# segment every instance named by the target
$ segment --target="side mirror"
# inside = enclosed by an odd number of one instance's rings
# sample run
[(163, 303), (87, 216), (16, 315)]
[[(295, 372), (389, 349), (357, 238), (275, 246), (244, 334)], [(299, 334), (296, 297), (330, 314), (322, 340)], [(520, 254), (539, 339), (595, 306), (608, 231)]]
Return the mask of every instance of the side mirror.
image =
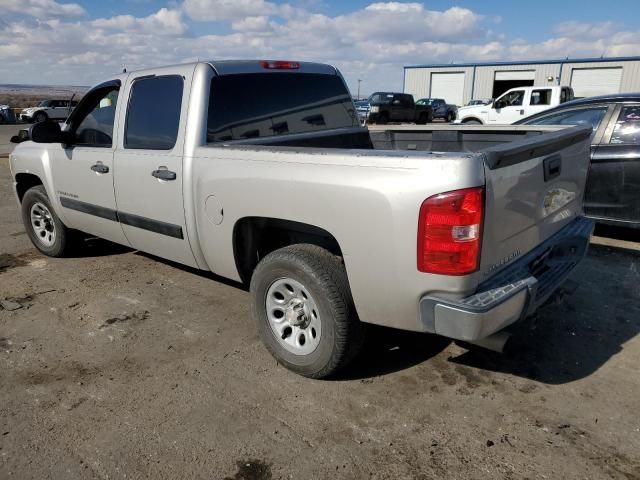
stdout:
[(53, 143), (70, 144), (70, 135), (66, 132), (62, 132), (59, 122), (49, 121), (44, 121), (32, 125), (29, 131), (29, 136), (31, 140), (37, 143)]

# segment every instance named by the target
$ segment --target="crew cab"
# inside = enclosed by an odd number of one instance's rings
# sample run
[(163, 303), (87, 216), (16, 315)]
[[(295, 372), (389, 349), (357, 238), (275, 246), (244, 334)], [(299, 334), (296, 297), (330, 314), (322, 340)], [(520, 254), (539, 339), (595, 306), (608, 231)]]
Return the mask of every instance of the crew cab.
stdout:
[(413, 96), (409, 94), (388, 92), (376, 92), (369, 97), (370, 108), (367, 123), (374, 124), (386, 124), (390, 122), (414, 122), (418, 124), (425, 124), (432, 121), (433, 115), (433, 110), (431, 106), (427, 105), (419, 105), (414, 102)]
[(19, 115), (20, 120), (31, 123), (32, 122), (41, 122), (49, 119), (52, 120), (65, 120), (77, 104), (77, 101), (71, 100), (50, 99), (41, 101), (36, 107), (29, 107), (22, 110)]
[(506, 327), (531, 314), (546, 301), (586, 253), (593, 223), (582, 216), (582, 199), (589, 161), (589, 127), (524, 126), (467, 128), (458, 126), (367, 128), (360, 125), (344, 80), (334, 66), (288, 61), (210, 61), (119, 74), (89, 90), (63, 126), (56, 122), (34, 123), (27, 140), (17, 145), (10, 157), (11, 174), (27, 234), (37, 249), (49, 257), (72, 255), (82, 232), (250, 285), (253, 318), (264, 344), (281, 365), (308, 377), (321, 378), (349, 363), (363, 343), (366, 323), (436, 334), (471, 342), (490, 341)]
[(573, 88), (565, 86), (546, 86), (544, 87), (519, 87), (510, 89), (491, 103), (486, 105), (465, 106), (458, 109), (458, 118), (456, 123), (480, 124), (511, 124), (525, 118), (574, 99)]
[(448, 122), (452, 122), (456, 119), (457, 115), (457, 106), (452, 104), (448, 104), (444, 99), (434, 98), (423, 98), (416, 101), (416, 105), (429, 105), (432, 109), (432, 119), (442, 119)]

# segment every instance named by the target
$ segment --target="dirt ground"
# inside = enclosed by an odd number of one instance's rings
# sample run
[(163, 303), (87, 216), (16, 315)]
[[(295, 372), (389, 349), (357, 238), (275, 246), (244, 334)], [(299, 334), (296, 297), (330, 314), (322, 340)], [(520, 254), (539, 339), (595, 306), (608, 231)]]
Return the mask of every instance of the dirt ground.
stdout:
[(441, 338), (372, 328), (366, 350), (346, 372), (331, 381), (307, 380), (280, 368), (261, 345), (249, 314), (249, 294), (241, 286), (100, 241), (91, 241), (76, 259), (49, 259), (35, 252), (25, 235), (11, 189), (7, 158), (0, 158), (0, 297), (6, 308), (0, 310), (0, 478), (28, 479), (200, 478), (205, 479), (561, 479), (640, 479), (640, 263), (640, 235), (624, 232), (626, 243), (609, 238), (606, 245), (593, 245), (588, 257), (572, 276), (580, 287), (562, 303), (545, 307), (536, 320), (520, 325), (505, 355), (468, 349)]

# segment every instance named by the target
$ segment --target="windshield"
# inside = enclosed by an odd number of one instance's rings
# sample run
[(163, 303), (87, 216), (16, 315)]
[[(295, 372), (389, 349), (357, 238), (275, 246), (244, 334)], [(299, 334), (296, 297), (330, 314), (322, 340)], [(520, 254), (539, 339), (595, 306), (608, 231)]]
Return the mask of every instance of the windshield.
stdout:
[(372, 104), (382, 105), (391, 103), (393, 99), (393, 93), (378, 92), (373, 94), (369, 97), (369, 103)]

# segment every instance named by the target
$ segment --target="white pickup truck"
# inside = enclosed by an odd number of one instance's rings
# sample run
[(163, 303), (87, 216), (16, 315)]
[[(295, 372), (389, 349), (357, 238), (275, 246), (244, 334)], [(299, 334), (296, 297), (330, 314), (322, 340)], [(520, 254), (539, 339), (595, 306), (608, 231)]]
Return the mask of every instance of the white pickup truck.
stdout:
[(510, 89), (491, 103), (484, 105), (475, 105), (458, 108), (457, 120), (453, 123), (476, 124), (510, 124), (537, 113), (574, 99), (572, 87), (562, 86), (551, 86), (549, 87), (519, 87)]
[(29, 140), (20, 143), (9, 157), (15, 190), (27, 232), (34, 245), (47, 256), (64, 256), (74, 250), (80, 231), (251, 285), (253, 313), (263, 342), (280, 363), (303, 375), (320, 379), (348, 363), (361, 345), (367, 322), (473, 342), (489, 340), (510, 324), (529, 315), (545, 302), (585, 254), (593, 224), (582, 216), (582, 199), (588, 167), (590, 127), (519, 126), (469, 128), (447, 125), (426, 129), (410, 126), (370, 131), (360, 125), (348, 89), (336, 68), (322, 64), (276, 61), (219, 61), (165, 67), (117, 75), (88, 92), (62, 128), (56, 121), (32, 125)]

